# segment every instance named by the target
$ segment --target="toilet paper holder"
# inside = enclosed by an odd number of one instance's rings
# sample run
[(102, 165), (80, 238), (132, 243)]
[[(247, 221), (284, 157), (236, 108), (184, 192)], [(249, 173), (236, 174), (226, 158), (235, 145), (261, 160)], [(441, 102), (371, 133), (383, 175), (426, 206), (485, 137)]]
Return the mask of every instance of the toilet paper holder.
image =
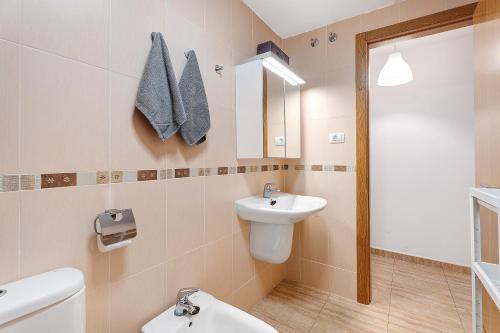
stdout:
[(131, 244), (133, 238), (137, 237), (137, 232), (135, 220), (132, 209), (109, 209), (97, 215), (94, 221), (94, 230), (97, 235), (97, 241), (98, 249), (102, 252), (108, 252)]

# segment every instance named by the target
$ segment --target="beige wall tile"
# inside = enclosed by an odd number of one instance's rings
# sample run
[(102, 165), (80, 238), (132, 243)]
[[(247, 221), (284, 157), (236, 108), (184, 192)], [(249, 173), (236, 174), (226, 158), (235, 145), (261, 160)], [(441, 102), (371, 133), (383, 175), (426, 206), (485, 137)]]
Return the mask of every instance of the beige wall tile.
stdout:
[(341, 144), (329, 144), (327, 139), (324, 139), (323, 141), (326, 146), (326, 151), (329, 161), (333, 161), (337, 165), (346, 165), (350, 166), (356, 164), (356, 118), (354, 117), (344, 117), (324, 119), (323, 121), (326, 128), (326, 132), (324, 135), (328, 138), (328, 133), (341, 132), (345, 133), (345, 143)]
[(22, 105), (21, 112), (20, 167), (22, 172), (48, 172), (90, 170), (107, 170), (107, 132), (106, 72), (100, 69), (29, 48), (22, 48), (21, 82)]
[(271, 271), (272, 269), (273, 264), (258, 260), (259, 259), (254, 259), (255, 267), (255, 273), (256, 275), (260, 275), (264, 273), (267, 273), (267, 271)]
[[(235, 200), (249, 196), (261, 194), (264, 184), (261, 184), (260, 179), (258, 174), (254, 173), (238, 174), (232, 177), (233, 205)], [(243, 220), (238, 217), (235, 210), (233, 210), (233, 233), (248, 232), (250, 225), (248, 221)]]
[(138, 332), (142, 326), (166, 309), (165, 297), (166, 293), (165, 276), (165, 265), (158, 266), (112, 284), (111, 289), (111, 302), (110, 333)]
[(400, 21), (404, 21), (416, 18), (438, 12), (446, 9), (446, 0), (407, 0), (400, 3)]
[(298, 257), (290, 257), (287, 262), (287, 272), (286, 279), (291, 281), (300, 282), (301, 280), (301, 259)]
[(171, 59), (177, 79), (180, 79), (186, 61), (185, 52), (188, 50), (194, 50), (196, 55), (205, 84), (206, 84), (206, 77), (205, 73), (206, 65), (206, 58), (207, 36), (202, 26), (196, 24), (174, 10), (167, 10), (165, 25), (165, 32), (164, 37), (168, 47)]
[(236, 165), (236, 127), (235, 112), (229, 109), (222, 107), (212, 107), (210, 116), (211, 128), (207, 136), (205, 158), (205, 160), (207, 167), (215, 166)]
[(111, 297), (110, 290), (110, 286), (107, 284), (86, 292), (86, 329), (88, 333), (109, 333), (110, 319), (110, 301)]
[(139, 78), (141, 77), (151, 45), (151, 40), (150, 35), (152, 31), (159, 32), (163, 31), (166, 11), (165, 0), (110, 0), (110, 13), (109, 68), (114, 71)]
[[(0, 77), (0, 107), (6, 110), (0, 117), (9, 126), (4, 129), (0, 152), (0, 173), (33, 173), (83, 171), (213, 167), (241, 165), (281, 164), (281, 160), (255, 160), (237, 161), (235, 157), (234, 80), (234, 64), (254, 54), (256, 43), (270, 39), (280, 46), (281, 40), (239, 0), (95, 0), (56, 5), (54, 0), (43, 2), (27, 1), (21, 16), (19, 0), (6, 0), (0, 15), (0, 39), (19, 41), (22, 28), (24, 47), (0, 41), (0, 63), (5, 70)], [(169, 180), (67, 188), (0, 194), (0, 207), (10, 222), (1, 224), (2, 235), (9, 237), (0, 246), (8, 247), (9, 259), (1, 259), (8, 267), (8, 275), (0, 274), (0, 283), (67, 265), (84, 271), (87, 288), (87, 332), (134, 332), (173, 302), (178, 289), (191, 285), (203, 287), (221, 299), (249, 308), (287, 275), (287, 265), (256, 264), (249, 251), (249, 223), (237, 219), (233, 206), (235, 199), (261, 193), (264, 182), (272, 182), (283, 188), (283, 178), (280, 172), (272, 172)], [(151, 45), (151, 31), (163, 31), (178, 79), (185, 64), (184, 50), (195, 49), (198, 58), (210, 104), (212, 124), (208, 142), (195, 147), (188, 147), (178, 135), (162, 144), (148, 122), (134, 108), (135, 95)], [(97, 250), (92, 221), (97, 213), (113, 207), (134, 209), (139, 235), (129, 247), (103, 255)], [(22, 108), (18, 114), (16, 89), (19, 85)], [(214, 73), (214, 65), (224, 65), (223, 77)]]
[(259, 290), (259, 283), (256, 278), (253, 278), (240, 288), (234, 292), (232, 300), (232, 304), (237, 307), (247, 312), (262, 296), (260, 292), (255, 292)]
[(244, 4), (242, 0), (231, 0), (231, 31), (232, 33), (231, 38), (231, 42), (233, 47), (241, 52), (246, 53), (250, 56), (255, 53), (256, 49), (254, 47), (252, 39), (252, 11)]
[[(301, 87), (301, 114), (302, 120), (307, 119), (325, 118), (331, 115), (331, 111), (327, 107), (327, 98), (328, 96), (326, 92), (327, 88), (326, 81), (326, 76), (325, 71), (314, 75), (309, 75), (306, 84)], [(306, 129), (302, 123), (301, 122), (302, 128)], [(306, 151), (302, 151), (304, 154)]]
[(219, 239), (226, 236), (232, 235), (232, 222), (234, 206), (234, 197), (233, 193), (234, 183), (234, 176), (225, 176), (211, 177), (213, 176), (205, 178), (205, 244)]
[(342, 221), (334, 220), (330, 224), (328, 234), (329, 234), (328, 249), (328, 264), (336, 267), (352, 271), (356, 271), (357, 267), (356, 258), (356, 233), (355, 224), (351, 221)]
[(54, 53), (101, 67), (107, 67), (107, 37), (109, 2), (105, 0), (91, 0), (61, 1), (53, 0), (45, 1), (23, 0), (22, 20), (23, 26), (22, 40), (23, 44)]
[(97, 213), (104, 212), (107, 192), (106, 186), (84, 186), (79, 187), (56, 189), (48, 189), (41, 191), (24, 191), (20, 193), (21, 203), (21, 273), (22, 277), (34, 275), (60, 267), (71, 266), (81, 270), (84, 274), (88, 293), (100, 286), (108, 283), (109, 256), (98, 251), (92, 222)]
[(170, 306), (175, 304), (176, 296), (179, 289), (187, 287), (198, 287), (204, 289), (206, 284), (205, 285), (204, 265), (206, 249), (203, 247), (188, 253), (182, 256), (167, 262), (167, 305)]
[(20, 37), (20, 24), (21, 0), (2, 0), (2, 9), (0, 12), (0, 38), (1, 38), (15, 42), (18, 42)]
[(385, 7), (371, 12), (361, 15), (361, 31), (364, 32), (376, 29), (398, 23), (399, 17), (399, 9), (398, 5)]
[(356, 299), (356, 295), (357, 277), (355, 272), (349, 271), (333, 267), (328, 268), (330, 271), (332, 284), (331, 287), (331, 292), (338, 295), (355, 300)]
[(184, 178), (174, 179), (168, 182), (167, 187), (167, 259), (175, 258), (202, 245), (204, 236), (203, 196), (204, 180), (201, 176), (196, 178)]
[(301, 241), (301, 245), (303, 250), (303, 258), (326, 264), (328, 263), (328, 223), (326, 219), (320, 216), (316, 215), (308, 218), (304, 221)]
[(350, 68), (354, 68), (355, 62), (355, 35), (361, 32), (361, 18), (359, 16), (353, 18), (337, 22), (327, 26), (327, 37), (330, 32), (338, 33), (338, 40), (332, 43), (327, 39), (324, 40), (327, 45), (327, 60), (326, 65), (328, 69), (342, 68), (346, 67)]
[(232, 242), (234, 237), (229, 236), (221, 239), (206, 246), (205, 256), (206, 278), (205, 288), (207, 292), (220, 299), (224, 299), (230, 296), (232, 292), (232, 285), (227, 282), (232, 280), (233, 268)]
[(246, 283), (254, 276), (255, 268), (254, 260), (250, 253), (250, 249), (249, 228), (247, 232), (235, 233), (233, 237), (233, 290), (236, 290), (240, 288)]
[[(328, 187), (329, 173), (325, 172), (315, 172), (307, 171), (303, 173), (305, 185), (305, 192), (309, 195), (322, 197), (327, 198), (330, 193), (331, 189)], [(323, 216), (325, 215), (325, 210), (324, 210), (317, 213), (316, 215)]]
[(206, 30), (211, 39), (217, 40), (223, 42), (231, 40), (231, 0), (206, 0), (206, 11), (205, 22)]
[(465, 5), (476, 2), (475, 0), (446, 0), (446, 8), (449, 9), (462, 6)]
[(163, 143), (149, 121), (135, 107), (135, 98), (140, 80), (123, 75), (110, 72), (109, 77), (110, 121), (110, 170), (138, 170), (159, 169), (166, 168), (166, 157), (169, 150), (169, 146)]
[[(220, 43), (215, 40), (210, 40), (210, 46), (207, 50), (207, 63), (206, 74), (204, 78), (206, 86), (206, 92), (210, 108), (212, 112), (216, 112), (215, 108), (224, 107), (226, 111), (234, 109), (234, 72), (231, 49), (226, 43)], [(221, 77), (214, 69), (216, 65), (220, 65), (224, 67)]]
[(121, 279), (126, 276), (140, 272), (146, 269), (159, 264), (166, 260), (166, 226), (167, 221), (166, 214), (166, 181), (148, 181), (144, 182), (113, 184), (110, 185), (110, 202), (109, 207), (121, 209), (128, 208), (132, 209), (136, 220), (137, 230), (137, 236), (133, 241), (131, 245), (121, 249), (110, 252), (110, 278), (113, 280)]
[(194, 24), (200, 27), (200, 28), (204, 28), (205, 24), (204, 20), (205, 12), (205, 0), (166, 0), (166, 10), (170, 13), (175, 13), (175, 15), (180, 15), (187, 19)]
[(282, 39), (268, 26), (254, 13), (252, 14), (253, 24), (253, 41), (256, 46), (261, 43), (265, 42), (270, 41), (274, 42), (278, 47), (282, 47)]
[[(290, 193), (299, 194), (305, 194), (306, 189), (305, 188), (305, 178), (303, 172), (304, 171), (299, 171), (289, 170), (285, 175), (285, 188), (286, 192)], [(293, 166), (290, 167), (293, 168)]]
[(292, 247), (291, 256), (300, 257), (302, 256), (301, 237), (302, 239), (303, 228), (304, 222), (299, 222), (294, 225), (294, 230), (292, 243)]
[[(281, 172), (277, 171), (274, 171), (270, 172), (265, 172), (260, 174), (260, 184), (258, 194), (262, 194), (264, 186), (267, 183), (271, 183), (275, 185), (276, 187), (282, 191), (284, 190), (283, 174)], [(270, 161), (269, 163), (274, 163)]]
[(260, 272), (255, 274), (256, 285), (256, 289), (254, 292), (258, 295), (258, 299), (265, 297), (273, 288), (274, 287), (273, 283), (272, 274), (272, 270), (270, 266), (269, 269)]
[(285, 262), (284, 264), (276, 265), (272, 265), (271, 274), (272, 272), (272, 284), (273, 288), (278, 285), (281, 281), (285, 280), (287, 276), (287, 265)]
[(13, 193), (0, 193), (0, 262), (2, 262), (2, 268), (0, 271), (0, 285), (1, 285), (19, 278), (19, 257), (20, 253), (19, 242), (20, 216), (19, 218), (19, 193), (11, 192)]
[(176, 134), (163, 144), (166, 145), (167, 153), (166, 160), (167, 158), (167, 167), (175, 169), (175, 168), (198, 167), (205, 167), (205, 153), (207, 142), (197, 145), (189, 146), (180, 135), (181, 134)]
[(19, 124), (18, 120), (19, 116), (19, 90), (18, 92), (19, 78), (18, 69), (20, 48), (16, 45), (12, 43), (0, 40), (0, 68), (2, 68), (2, 75), (0, 75), (0, 112), (1, 135), (0, 146), (0, 173), (17, 173), (19, 170), (19, 157), (18, 153), (19, 145)]
[[(326, 39), (328, 30), (324, 27), (284, 40), (284, 50), (290, 57), (290, 65), (297, 73), (307, 81), (313, 76), (323, 72), (324, 73), (327, 53), (327, 44)], [(316, 37), (321, 42), (317, 47), (311, 47), (311, 39)]]
[[(324, 164), (349, 165), (355, 165), (355, 144), (356, 140), (355, 133), (355, 117), (340, 117), (339, 118), (305, 119), (303, 123), (304, 128), (302, 136), (304, 141), (303, 146), (305, 150), (303, 154), (303, 158), (307, 164)], [(330, 144), (328, 140), (329, 133), (340, 132), (345, 133), (345, 143), (341, 144)]]
[(331, 290), (332, 272), (330, 267), (323, 264), (307, 260), (301, 260), (301, 282), (307, 285), (318, 289), (325, 290)]
[(327, 209), (333, 221), (340, 221), (343, 223), (349, 223), (353, 229), (355, 228), (356, 214), (356, 174), (352, 172), (335, 172), (328, 176), (328, 187), (330, 190), (328, 199), (331, 204)]
[(328, 117), (355, 117), (356, 111), (355, 80), (355, 71), (353, 67), (348, 66), (346, 67), (337, 68), (326, 73), (326, 81), (324, 89), (326, 101), (326, 107), (327, 113), (323, 116)]

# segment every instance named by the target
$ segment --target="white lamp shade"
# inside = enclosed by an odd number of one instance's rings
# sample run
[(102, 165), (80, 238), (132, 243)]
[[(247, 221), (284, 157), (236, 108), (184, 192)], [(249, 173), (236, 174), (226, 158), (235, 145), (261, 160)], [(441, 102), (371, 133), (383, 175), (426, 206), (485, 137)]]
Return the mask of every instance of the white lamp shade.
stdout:
[(396, 86), (408, 83), (413, 81), (413, 74), (411, 69), (407, 62), (403, 58), (400, 52), (396, 52), (389, 55), (388, 59), (381, 71), (380, 71), (377, 83), (380, 86)]

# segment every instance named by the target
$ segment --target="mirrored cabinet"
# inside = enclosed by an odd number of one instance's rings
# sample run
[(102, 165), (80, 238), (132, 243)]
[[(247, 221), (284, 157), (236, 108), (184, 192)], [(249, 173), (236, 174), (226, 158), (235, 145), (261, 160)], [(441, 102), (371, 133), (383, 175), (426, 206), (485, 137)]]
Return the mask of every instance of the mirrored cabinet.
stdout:
[(300, 158), (301, 154), (300, 147), (300, 85), (305, 83), (302, 79), (291, 71), (285, 63), (270, 52), (249, 59), (236, 67), (236, 118), (237, 140), (237, 159), (252, 158)]

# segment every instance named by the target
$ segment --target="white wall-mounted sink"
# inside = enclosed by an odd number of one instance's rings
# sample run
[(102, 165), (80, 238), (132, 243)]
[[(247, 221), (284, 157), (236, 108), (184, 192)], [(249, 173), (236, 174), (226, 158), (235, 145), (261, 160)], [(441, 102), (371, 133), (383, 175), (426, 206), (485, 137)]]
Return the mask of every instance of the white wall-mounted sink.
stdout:
[(189, 296), (189, 299), (193, 304), (200, 307), (200, 312), (190, 317), (186, 316), (178, 317), (174, 315), (175, 306), (173, 306), (152, 320), (142, 327), (142, 333), (247, 333), (278, 333), (278, 331), (266, 323), (241, 310), (221, 301), (202, 291)]
[(276, 264), (280, 264), (286, 261), (289, 257), (291, 252), (293, 236), (293, 224), (302, 220), (308, 216), (316, 213), (327, 207), (327, 201), (322, 198), (281, 193), (275, 194), (270, 198), (264, 198), (260, 196), (255, 196), (237, 200), (235, 203), (237, 213), (239, 217), (248, 221), (251, 223), (250, 243), (250, 248), (252, 256), (259, 260)]
[[(271, 199), (260, 196), (254, 196), (241, 199), (235, 202), (238, 215), (243, 219), (258, 222), (276, 224), (280, 224), (295, 223), (301, 221), (306, 217), (319, 211), (326, 207), (327, 201), (322, 198), (310, 196), (294, 195), (285, 193), (273, 194)], [(276, 201), (272, 206), (271, 200)]]

